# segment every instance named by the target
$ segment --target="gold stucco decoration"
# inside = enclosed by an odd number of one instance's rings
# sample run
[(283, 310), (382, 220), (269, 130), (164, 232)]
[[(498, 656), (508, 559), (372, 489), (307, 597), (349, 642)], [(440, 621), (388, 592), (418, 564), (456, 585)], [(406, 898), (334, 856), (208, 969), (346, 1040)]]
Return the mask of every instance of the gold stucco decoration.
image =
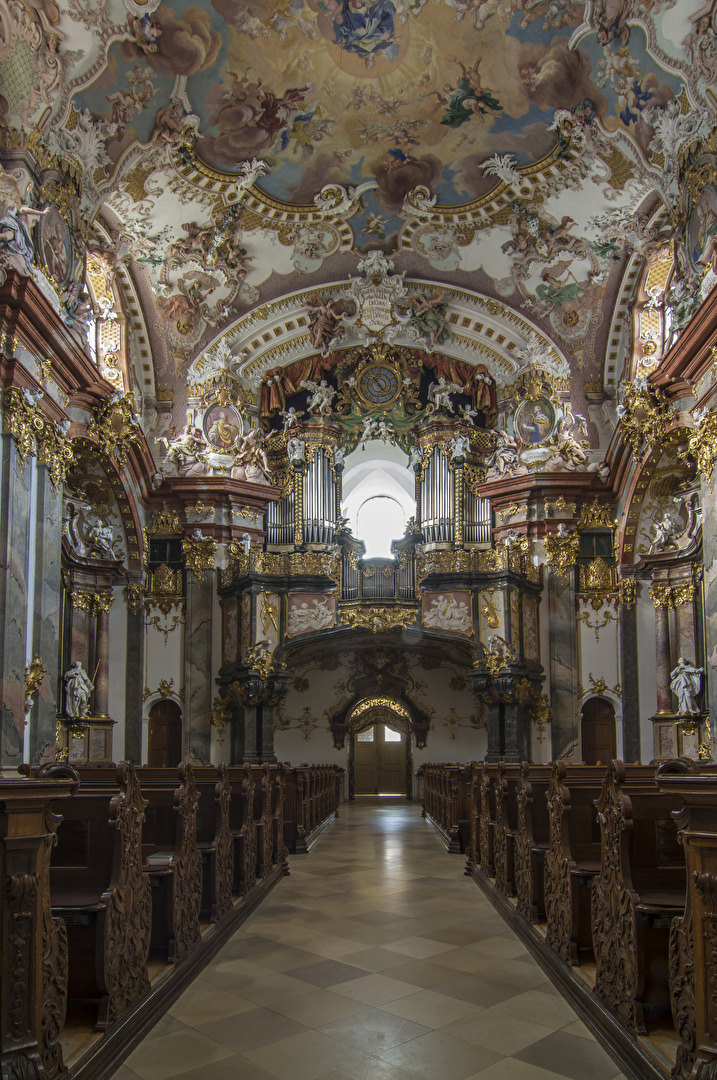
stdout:
[(205, 536), (197, 528), (192, 536), (182, 540), (182, 553), (186, 568), (193, 572), (198, 582), (203, 580), (207, 571), (214, 569), (214, 561), (218, 544), (213, 538)]
[(115, 457), (120, 465), (125, 464), (131, 448), (140, 441), (141, 431), (134, 407), (134, 402), (131, 394), (121, 395), (115, 393), (100, 404), (88, 425), (88, 429), (97, 441), (100, 452), (107, 457)]
[(578, 532), (569, 532), (565, 526), (559, 526), (558, 533), (545, 537), (546, 555), (546, 562), (553, 570), (558, 578), (565, 578), (576, 561), (578, 555), (580, 542)]

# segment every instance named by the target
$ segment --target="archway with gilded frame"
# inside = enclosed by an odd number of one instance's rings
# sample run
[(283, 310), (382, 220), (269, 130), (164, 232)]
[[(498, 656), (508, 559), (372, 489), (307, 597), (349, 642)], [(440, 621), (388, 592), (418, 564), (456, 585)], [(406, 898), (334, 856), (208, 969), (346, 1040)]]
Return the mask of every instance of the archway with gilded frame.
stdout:
[(390, 698), (375, 697), (362, 700), (353, 707), (347, 718), (349, 797), (352, 801), (355, 796), (355, 752), (356, 738), (359, 733), (377, 724), (384, 724), (401, 731), (405, 735), (406, 755), (405, 782), (405, 795), (410, 800), (412, 795), (413, 755), (411, 739), (414, 730), (413, 719), (403, 704)]

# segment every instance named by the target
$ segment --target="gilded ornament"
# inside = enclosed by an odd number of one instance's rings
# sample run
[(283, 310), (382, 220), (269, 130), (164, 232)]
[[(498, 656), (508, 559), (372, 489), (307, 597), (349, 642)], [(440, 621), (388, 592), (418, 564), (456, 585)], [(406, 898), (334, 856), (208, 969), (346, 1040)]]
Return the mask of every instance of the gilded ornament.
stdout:
[(479, 573), (489, 573), (508, 569), (508, 553), (506, 544), (500, 544), (494, 548), (476, 552), (476, 568)]
[(519, 505), (514, 500), (506, 507), (498, 511), (498, 514), (502, 522), (507, 518), (515, 516), (519, 511)]
[(185, 538), (181, 542), (183, 559), (188, 570), (192, 571), (199, 583), (203, 580), (207, 571), (214, 569), (214, 561), (218, 544), (213, 538), (204, 536), (196, 529), (193, 536)]
[(591, 529), (609, 529), (614, 532), (618, 526), (618, 522), (613, 518), (611, 505), (604, 503), (600, 503), (596, 496), (591, 504), (582, 504), (580, 508), (580, 515), (577, 524), (578, 530)]
[(214, 516), (215, 510), (214, 506), (205, 504), (198, 498), (196, 503), (192, 506), (185, 507), (185, 515), (193, 514), (201, 519)]
[(96, 617), (98, 613), (108, 613), (114, 601), (114, 592), (93, 591), (82, 589), (72, 590), (70, 597), (72, 609), (85, 611), (89, 617)]
[(65, 730), (61, 721), (57, 719), (55, 733), (55, 760), (60, 763), (67, 762), (68, 758), (68, 747), (66, 743), (66, 735)]
[(126, 587), (128, 611), (132, 614), (137, 614), (141, 611), (142, 603), (145, 593), (144, 588), (138, 584), (131, 584)]
[(88, 425), (89, 432), (96, 438), (100, 452), (107, 457), (115, 457), (120, 465), (124, 465), (131, 448), (139, 442), (141, 437), (141, 429), (135, 412), (132, 394), (121, 396), (116, 392), (100, 404)]
[[(492, 678), (496, 678), (501, 670), (507, 668), (510, 663), (518, 662), (518, 657), (512, 647), (502, 636), (495, 634), (489, 637), (487, 642), (483, 646), (483, 657), (482, 664), (487, 668)], [(477, 658), (473, 663), (477, 667), (481, 666), (481, 661)]]
[(149, 583), (148, 594), (153, 597), (168, 597), (181, 596), (183, 591), (181, 570), (175, 570), (164, 563), (149, 575)]
[(380, 697), (372, 697), (361, 702), (351, 711), (351, 719), (361, 716), (368, 710), (381, 708), (390, 710), (410, 721), (410, 715), (404, 706), (400, 703), (392, 699)]
[(577, 532), (569, 532), (561, 525), (558, 533), (550, 535), (545, 537), (546, 553), (546, 561), (560, 579), (566, 577), (576, 561), (579, 553), (580, 540)]
[(40, 381), (42, 385), (45, 385), (49, 379), (52, 362), (52, 357), (49, 357), (44, 360), (38, 361), (38, 365), (40, 376)]
[(417, 615), (417, 609), (415, 605), (411, 606), (400, 604), (393, 606), (373, 606), (361, 602), (357, 604), (353, 601), (338, 604), (342, 623), (352, 629), (364, 628), (376, 633), (398, 628), (403, 629), (416, 623)]
[(170, 510), (165, 501), (160, 511), (154, 511), (152, 515), (152, 523), (146, 532), (156, 535), (179, 534), (183, 531), (178, 512), (175, 510)]
[(640, 458), (655, 444), (663, 441), (667, 430), (675, 414), (662, 391), (643, 380), (627, 383), (621, 408), (619, 427), (626, 442), (630, 444), (635, 454)]
[(693, 604), (695, 599), (695, 586), (692, 584), (687, 584), (672, 587), (672, 602), (675, 607), (688, 604)]
[(598, 696), (603, 696), (608, 687), (605, 678), (601, 676), (600, 678), (596, 680), (592, 673), (589, 673), (589, 677), (591, 684), (591, 692)]
[(530, 712), (533, 719), (538, 728), (538, 738), (541, 743), (545, 740), (544, 728), (552, 721), (553, 716), (552, 709), (548, 695), (545, 693), (541, 693), (531, 708)]
[(26, 710), (28, 706), (29, 701), (31, 705), (31, 697), (38, 692), (46, 671), (37, 654), (30, 665), (25, 667), (25, 690)]
[(711, 478), (717, 456), (717, 412), (710, 410), (699, 410), (694, 413), (695, 427), (687, 431), (687, 448), (680, 452), (681, 459), (687, 461), (691, 459), (695, 462), (699, 471), (707, 481)]
[(232, 508), (230, 513), (232, 520), (236, 518), (242, 518), (250, 521), (254, 524), (257, 524), (262, 512), (256, 511), (247, 506), (238, 508)]
[(69, 469), (74, 459), (74, 453), (71, 441), (65, 438), (54, 424), (45, 420), (42, 429), (36, 431), (37, 457), (39, 463), (47, 467), (53, 491), (54, 493), (65, 480)]
[(633, 578), (626, 578), (619, 581), (618, 587), (619, 603), (625, 608), (630, 609), (634, 607), (637, 601), (637, 581)]
[(597, 557), (590, 562), (587, 566), (583, 565), (579, 567), (579, 592), (595, 595), (603, 594), (618, 589), (617, 567), (609, 565), (604, 559)]

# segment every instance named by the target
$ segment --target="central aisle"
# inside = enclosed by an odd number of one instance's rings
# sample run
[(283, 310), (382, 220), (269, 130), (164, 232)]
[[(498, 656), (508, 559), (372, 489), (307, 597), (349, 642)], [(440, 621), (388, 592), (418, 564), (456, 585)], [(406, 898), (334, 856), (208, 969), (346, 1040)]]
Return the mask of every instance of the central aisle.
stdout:
[(377, 798), (342, 805), (340, 818), (328, 828), (309, 855), (290, 857), (291, 876), (283, 880), (119, 1070), (113, 1080), (209, 1080), (473, 1080), (549, 1080), (558, 1076), (579, 1080), (622, 1080), (622, 1076), (471, 880), (463, 876), (463, 858), (445, 853), (415, 804)]

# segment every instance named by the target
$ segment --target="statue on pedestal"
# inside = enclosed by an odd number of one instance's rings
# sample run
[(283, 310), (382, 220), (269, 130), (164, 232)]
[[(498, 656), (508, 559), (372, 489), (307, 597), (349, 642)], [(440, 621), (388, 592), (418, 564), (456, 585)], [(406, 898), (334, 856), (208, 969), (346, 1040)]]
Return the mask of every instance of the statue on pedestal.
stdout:
[(79, 719), (89, 716), (88, 707), (89, 701), (94, 685), (85, 671), (81, 662), (77, 659), (64, 675), (65, 691), (65, 714), (72, 719)]
[(678, 699), (678, 714), (695, 714), (700, 712), (695, 699), (700, 690), (701, 677), (704, 669), (691, 666), (684, 658), (680, 656), (677, 666), (672, 670), (670, 678), (670, 688)]

